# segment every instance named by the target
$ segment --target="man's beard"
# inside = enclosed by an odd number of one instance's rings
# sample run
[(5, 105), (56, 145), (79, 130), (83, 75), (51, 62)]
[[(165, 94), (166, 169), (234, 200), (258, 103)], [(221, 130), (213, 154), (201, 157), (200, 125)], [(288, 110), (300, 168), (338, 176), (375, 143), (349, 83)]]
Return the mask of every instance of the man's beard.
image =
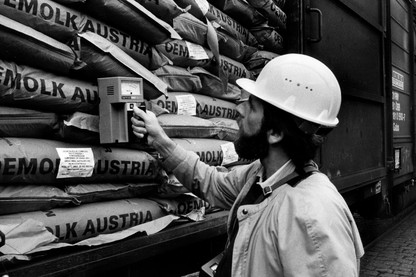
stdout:
[(234, 142), (235, 149), (240, 158), (251, 160), (260, 159), (265, 158), (269, 150), (269, 146), (267, 138), (267, 133), (262, 123), (261, 129), (255, 134), (250, 136), (242, 135)]

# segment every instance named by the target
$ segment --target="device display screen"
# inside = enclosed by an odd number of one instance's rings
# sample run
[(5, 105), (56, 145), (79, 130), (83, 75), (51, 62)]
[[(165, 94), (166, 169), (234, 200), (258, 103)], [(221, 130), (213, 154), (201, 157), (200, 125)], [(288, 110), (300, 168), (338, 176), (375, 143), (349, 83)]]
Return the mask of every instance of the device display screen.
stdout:
[(121, 94), (123, 96), (139, 96), (141, 93), (141, 89), (140, 82), (134, 81), (124, 80), (120, 82)]

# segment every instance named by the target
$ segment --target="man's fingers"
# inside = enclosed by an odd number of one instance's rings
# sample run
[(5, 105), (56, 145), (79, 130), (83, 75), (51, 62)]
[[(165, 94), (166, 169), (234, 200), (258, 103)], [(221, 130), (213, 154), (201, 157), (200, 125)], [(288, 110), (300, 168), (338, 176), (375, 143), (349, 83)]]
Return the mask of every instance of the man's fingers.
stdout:
[(144, 135), (148, 132), (147, 131), (145, 127), (142, 127), (134, 125), (133, 124), (132, 129), (133, 133), (137, 136), (141, 138), (145, 136)]
[(139, 119), (143, 120), (145, 122), (152, 122), (156, 120), (157, 122), (156, 115), (150, 110), (146, 110), (146, 112), (142, 110), (135, 106), (133, 108), (133, 117)]
[(133, 133), (136, 137), (141, 138), (143, 138), (145, 135), (146, 134), (140, 133), (133, 131)]
[(133, 127), (136, 126), (141, 127), (145, 127), (145, 123), (140, 118), (136, 118), (134, 115), (131, 119), (131, 121), (133, 125)]
[(141, 133), (147, 133), (147, 129), (143, 126), (132, 125), (134, 126), (132, 126), (133, 131)]
[(140, 119), (143, 119), (144, 121), (146, 114), (143, 110), (140, 109), (136, 106), (134, 106), (133, 109), (133, 117)]

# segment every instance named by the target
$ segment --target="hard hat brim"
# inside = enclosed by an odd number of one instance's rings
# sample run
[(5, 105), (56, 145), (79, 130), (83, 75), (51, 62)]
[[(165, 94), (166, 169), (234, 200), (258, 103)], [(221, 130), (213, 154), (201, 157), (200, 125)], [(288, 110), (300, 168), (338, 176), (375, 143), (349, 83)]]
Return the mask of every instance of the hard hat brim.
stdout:
[(255, 81), (247, 78), (240, 78), (236, 80), (237, 85), (241, 88), (254, 95), (257, 96), (254, 92), (255, 92)]

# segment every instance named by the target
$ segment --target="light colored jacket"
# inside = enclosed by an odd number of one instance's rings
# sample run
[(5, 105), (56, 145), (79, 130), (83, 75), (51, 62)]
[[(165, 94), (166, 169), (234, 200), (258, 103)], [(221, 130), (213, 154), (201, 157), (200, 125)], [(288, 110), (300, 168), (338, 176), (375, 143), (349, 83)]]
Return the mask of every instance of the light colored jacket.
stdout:
[[(167, 170), (172, 171), (181, 183), (195, 193), (204, 198), (214, 206), (231, 209), (231, 215), (234, 207), (239, 207), (236, 214), (239, 222), (239, 228), (233, 249), (232, 276), (244, 277), (299, 276), (358, 276), (357, 261), (364, 253), (358, 230), (352, 215), (346, 203), (335, 187), (323, 173), (315, 173), (303, 180), (295, 187), (285, 184), (274, 190), (272, 194), (259, 204), (238, 206), (254, 182), (256, 176), (262, 176), (262, 167), (259, 160), (245, 166), (240, 166), (228, 172), (224, 172), (201, 162), (196, 154), (177, 146), (173, 154), (164, 161), (164, 165)], [(296, 167), (290, 162), (264, 182), (271, 184), (291, 173)], [(228, 219), (228, 230), (230, 230), (230, 218)]]

